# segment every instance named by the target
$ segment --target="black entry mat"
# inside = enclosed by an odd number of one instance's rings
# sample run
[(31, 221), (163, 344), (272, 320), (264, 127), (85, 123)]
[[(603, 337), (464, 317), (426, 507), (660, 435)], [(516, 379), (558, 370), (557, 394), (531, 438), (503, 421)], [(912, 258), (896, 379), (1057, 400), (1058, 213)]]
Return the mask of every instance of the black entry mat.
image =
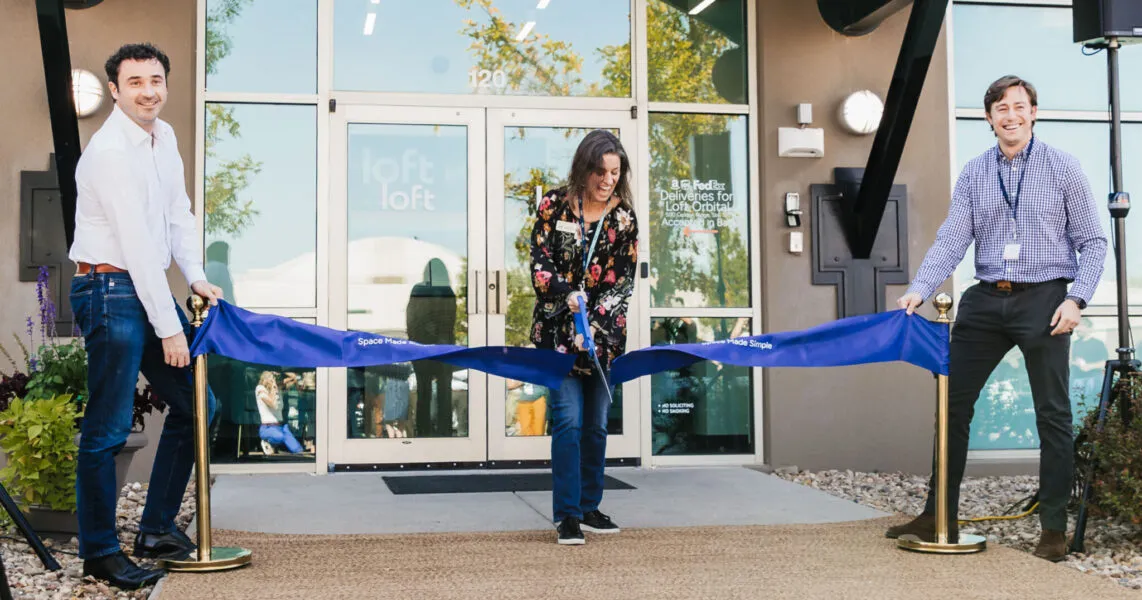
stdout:
[[(500, 474), (388, 476), (382, 478), (395, 495), (419, 494), (510, 492), (552, 491), (552, 477), (550, 473), (535, 473), (533, 474)], [(609, 476), (604, 477), (604, 486), (605, 490), (618, 490), (637, 489), (631, 485)]]

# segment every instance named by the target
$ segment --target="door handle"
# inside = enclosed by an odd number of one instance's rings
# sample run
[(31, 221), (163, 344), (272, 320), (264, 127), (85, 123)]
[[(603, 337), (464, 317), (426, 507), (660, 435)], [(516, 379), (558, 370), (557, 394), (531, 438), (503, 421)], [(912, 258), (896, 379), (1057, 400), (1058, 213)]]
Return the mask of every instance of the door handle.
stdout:
[(507, 273), (503, 270), (496, 270), (491, 272), (488, 283), (489, 309), (489, 314), (494, 314), (498, 315), (506, 313), (508, 303), (507, 286)]
[(467, 314), (472, 315), (479, 314), (479, 296), (481, 291), (480, 284), (480, 275), (481, 271), (477, 270), (470, 270), (468, 277), (468, 299)]
[(498, 299), (497, 314), (505, 314), (508, 309), (508, 275), (506, 270), (497, 270), (498, 288)]

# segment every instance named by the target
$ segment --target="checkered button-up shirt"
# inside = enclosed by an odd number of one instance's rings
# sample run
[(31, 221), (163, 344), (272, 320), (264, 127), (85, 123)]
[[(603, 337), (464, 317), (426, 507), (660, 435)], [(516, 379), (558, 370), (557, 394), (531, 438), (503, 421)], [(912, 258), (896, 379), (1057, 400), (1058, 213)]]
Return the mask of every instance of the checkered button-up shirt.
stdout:
[[(970, 161), (962, 171), (954, 188), (950, 210), (909, 289), (927, 299), (953, 272), (974, 240), (976, 278), (982, 281), (1043, 282), (1061, 278), (1075, 282), (1068, 295), (1089, 302), (1101, 277), (1107, 244), (1091, 188), (1078, 160), (1074, 156), (1054, 148), (1034, 137), (1031, 143), (1009, 161), (996, 146)], [(1004, 251), (1007, 244), (1019, 244), (1019, 254), (1016, 260), (1004, 260)]]

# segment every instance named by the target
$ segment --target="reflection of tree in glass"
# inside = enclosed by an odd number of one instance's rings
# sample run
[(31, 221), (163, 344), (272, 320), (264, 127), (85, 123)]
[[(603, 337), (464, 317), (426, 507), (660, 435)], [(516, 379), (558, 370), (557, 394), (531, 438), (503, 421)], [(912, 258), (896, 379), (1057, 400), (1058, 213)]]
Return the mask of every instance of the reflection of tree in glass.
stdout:
[[(582, 77), (583, 59), (568, 42), (551, 39), (547, 34), (532, 34), (522, 41), (515, 40), (520, 25), (506, 20), (492, 0), (455, 0), (458, 6), (470, 10), (476, 7), (482, 10), (486, 18), (465, 20), (462, 33), (473, 40), (469, 48), (475, 58), (475, 68), (490, 71), (504, 71), (508, 89), (498, 89), (494, 86), (473, 90), (494, 93), (519, 90), (536, 95), (561, 96), (582, 95), (584, 91), (590, 96), (629, 96), (629, 45), (604, 47), (597, 51), (608, 57), (608, 69), (602, 74), (608, 83), (602, 87), (595, 83), (584, 87)], [(617, 79), (626, 78), (626, 93), (618, 92)], [(616, 65), (625, 60), (625, 67), (615, 68), (611, 63)]]
[[(712, 306), (747, 306), (749, 301), (749, 272), (748, 249), (742, 237), (746, 223), (738, 223), (738, 227), (719, 227), (715, 239), (715, 254), (709, 262), (697, 259), (707, 257), (692, 237), (685, 235), (683, 228), (665, 225), (662, 203), (657, 200), (658, 190), (652, 188), (649, 219), (651, 252), (656, 281), (652, 293), (654, 306), (665, 306), (680, 292), (699, 292)], [(647, 6), (648, 78), (657, 96), (680, 102), (701, 102), (718, 97), (710, 74), (718, 57), (733, 46), (721, 33), (664, 2), (652, 1)], [(659, 114), (652, 117), (650, 132), (651, 163), (650, 181), (661, 186), (674, 179), (687, 179), (693, 175), (689, 150), (696, 135), (728, 134), (730, 119), (725, 115)], [(622, 56), (630, 56), (628, 47), (614, 49), (604, 73), (613, 74), (620, 70)], [(733, 190), (741, 199), (745, 190)], [(705, 264), (712, 264), (712, 269), (701, 268)], [(729, 219), (734, 213), (723, 213)]]
[[(519, 222), (520, 227), (513, 240), (509, 238), (513, 260), (508, 259), (508, 291), (509, 303), (506, 316), (506, 344), (513, 346), (530, 346), (530, 333), (535, 296), (530, 274), (530, 236), (536, 217), (535, 191), (537, 187), (545, 192), (562, 186), (565, 181), (551, 170), (532, 167), (527, 171), (527, 180), (513, 181), (513, 173), (504, 173), (506, 226)], [(510, 217), (526, 213), (521, 222)]]
[(457, 345), (465, 346), (468, 345), (468, 320), (467, 316), (468, 283), (467, 279), (468, 267), (468, 257), (464, 255), (461, 259), (461, 267), (457, 277), (458, 283), (456, 291), (457, 303), (457, 314), (459, 318), (455, 319), (455, 327), (454, 332)]
[[(747, 306), (749, 301), (749, 271), (748, 248), (743, 238), (747, 225), (736, 212), (728, 211), (716, 216), (732, 222), (737, 226), (718, 226), (713, 236), (715, 244), (713, 252), (698, 245), (693, 235), (687, 235), (684, 227), (666, 224), (663, 201), (658, 200), (658, 187), (668, 186), (671, 180), (690, 179), (693, 175), (689, 149), (693, 146), (693, 139), (698, 135), (728, 134), (730, 117), (719, 115), (670, 114), (653, 116), (650, 129), (651, 177), (650, 228), (651, 255), (656, 279), (652, 293), (654, 306), (667, 306), (670, 299), (682, 293), (699, 293), (710, 306)], [(744, 190), (733, 190), (739, 202), (744, 201)]]
[[(235, 160), (218, 160), (217, 145), (226, 138), (235, 139), (240, 138), (240, 125), (233, 115), (233, 108), (220, 104), (207, 104), (204, 146), (208, 168), (205, 181), (206, 234), (222, 233), (237, 236), (252, 223), (258, 212), (253, 206), (254, 200), (241, 201), (238, 196), (249, 184), (250, 178), (260, 172), (262, 163), (253, 159), (248, 153)], [(232, 42), (225, 29), (252, 0), (212, 0), (207, 16), (206, 47), (206, 70), (208, 74), (216, 73), (219, 62), (228, 55), (232, 47)]]
[(736, 46), (722, 33), (697, 18), (690, 17), (687, 13), (659, 0), (650, 0), (647, 4), (647, 26), (648, 62), (652, 68), (648, 69), (648, 86), (652, 100), (693, 103), (708, 102), (721, 98), (713, 83), (714, 64), (721, 55)]

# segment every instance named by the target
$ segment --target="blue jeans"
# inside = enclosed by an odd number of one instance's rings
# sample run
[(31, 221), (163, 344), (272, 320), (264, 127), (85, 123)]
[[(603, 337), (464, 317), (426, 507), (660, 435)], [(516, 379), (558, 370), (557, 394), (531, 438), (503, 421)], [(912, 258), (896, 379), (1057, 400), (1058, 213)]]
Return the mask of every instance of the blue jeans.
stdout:
[(583, 514), (598, 509), (603, 494), (607, 420), (610, 403), (603, 379), (595, 372), (588, 376), (573, 375), (566, 378), (558, 390), (551, 390), (551, 410), (553, 422), (552, 439), (553, 509), (554, 522), (559, 522), (568, 517), (582, 518)]
[[(79, 553), (81, 558), (94, 559), (121, 551), (116, 531), (116, 506), (120, 490), (116, 489), (114, 458), (123, 447), (131, 430), (135, 392), (139, 373), (144, 375), (156, 394), (169, 408), (153, 464), (146, 504), (139, 527), (139, 532), (161, 534), (172, 532), (194, 462), (193, 380), (191, 367), (179, 369), (166, 365), (161, 342), (149, 321), (129, 276), (125, 273), (93, 274), (73, 277), (70, 298), (77, 325), (84, 336), (88, 360), (88, 398), (81, 428), (76, 485), (79, 527)], [(194, 334), (183, 313), (175, 304), (189, 342)], [(216, 400), (211, 392), (208, 397), (210, 419), (215, 414)]]
[(262, 424), (259, 429), (259, 438), (276, 446), (285, 446), (288, 452), (294, 454), (302, 452), (303, 448), (291, 431), (288, 424)]

